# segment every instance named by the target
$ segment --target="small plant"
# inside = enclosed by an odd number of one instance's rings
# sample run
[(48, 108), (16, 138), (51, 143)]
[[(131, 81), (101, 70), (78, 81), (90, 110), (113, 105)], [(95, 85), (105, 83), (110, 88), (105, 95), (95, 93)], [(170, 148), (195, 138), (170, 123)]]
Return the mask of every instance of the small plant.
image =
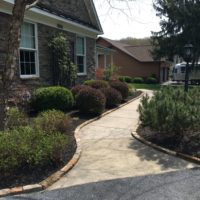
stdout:
[(34, 121), (34, 128), (37, 130), (43, 130), (47, 133), (50, 134), (56, 132), (65, 133), (67, 129), (68, 128), (71, 121), (71, 118), (67, 115), (64, 113), (60, 111), (54, 110), (47, 110), (49, 111), (45, 111), (39, 114), (40, 115), (36, 117)]
[(135, 83), (144, 83), (144, 79), (141, 77), (136, 77), (132, 79), (132, 82)]
[(53, 86), (55, 87), (50, 87), (40, 88), (36, 90), (33, 94), (31, 101), (31, 105), (34, 110), (38, 112), (52, 109), (58, 109), (56, 110), (66, 111), (71, 109), (74, 103), (74, 99), (72, 93), (67, 89), (63, 87), (57, 86)]
[(97, 80), (102, 80), (104, 75), (104, 68), (102, 68), (98, 67), (97, 69), (96, 67), (95, 76)]
[(76, 100), (78, 108), (79, 108), (80, 112), (87, 114), (92, 114), (99, 115), (104, 111), (105, 107), (106, 100), (104, 95), (98, 90), (92, 88), (88, 88), (80, 91), (80, 92), (77, 96)]
[(28, 125), (28, 118), (26, 114), (21, 110), (18, 109), (20, 108), (14, 107), (10, 108), (7, 112), (7, 128), (9, 129), (13, 129), (20, 126), (24, 126)]
[(154, 84), (158, 83), (158, 80), (156, 78), (152, 77), (148, 77), (146, 81), (147, 84)]
[(108, 67), (104, 70), (103, 79), (106, 81), (117, 80), (118, 78), (117, 79), (118, 75), (119, 67), (118, 67), (114, 65)]
[(115, 107), (121, 103), (122, 102), (122, 98), (121, 93), (116, 90), (117, 89), (111, 88), (103, 88), (105, 89), (101, 89), (101, 92), (105, 95), (106, 99), (106, 107), (109, 108)]
[(107, 81), (101, 80), (87, 80), (89, 81), (85, 81), (84, 84), (93, 88), (96, 89), (108, 88), (109, 87), (109, 83)]
[(124, 100), (128, 97), (129, 93), (129, 89), (127, 84), (125, 83), (123, 83), (119, 81), (111, 81), (110, 84), (110, 86), (120, 92), (122, 96), (123, 100)]

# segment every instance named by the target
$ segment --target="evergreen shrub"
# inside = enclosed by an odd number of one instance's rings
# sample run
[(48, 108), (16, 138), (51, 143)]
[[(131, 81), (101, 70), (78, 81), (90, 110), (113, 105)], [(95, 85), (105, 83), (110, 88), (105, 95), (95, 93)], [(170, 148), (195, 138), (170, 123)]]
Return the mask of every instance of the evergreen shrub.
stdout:
[(200, 88), (191, 89), (186, 93), (180, 88), (166, 87), (156, 92), (152, 98), (146, 95), (142, 99), (138, 109), (140, 116), (141, 121), (143, 126), (147, 126), (156, 131), (165, 135), (170, 136), (175, 136), (181, 138), (185, 132), (189, 131), (192, 132), (200, 129)]

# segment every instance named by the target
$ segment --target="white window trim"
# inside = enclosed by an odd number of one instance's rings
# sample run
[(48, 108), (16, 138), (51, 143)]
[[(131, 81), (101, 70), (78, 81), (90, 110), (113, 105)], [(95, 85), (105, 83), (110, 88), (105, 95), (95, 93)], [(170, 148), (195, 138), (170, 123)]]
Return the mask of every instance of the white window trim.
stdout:
[[(87, 55), (86, 48), (87, 50), (86, 45), (86, 37), (85, 37), (81, 35), (77, 35), (76, 37), (76, 41), (77, 43), (77, 38), (83, 38), (84, 42), (84, 55), (78, 54), (77, 55), (77, 50), (75, 47), (76, 55), (75, 53), (76, 57), (76, 66), (77, 64), (77, 56), (84, 56), (84, 72), (82, 73), (77, 73), (78, 76), (83, 76), (87, 75), (87, 68), (86, 64), (87, 60)], [(78, 69), (78, 66), (77, 67)]]
[[(30, 21), (26, 20), (23, 22), (27, 23), (32, 24), (34, 25), (35, 35), (35, 49), (27, 48), (20, 47), (19, 50), (19, 66), (20, 78), (23, 79), (27, 79), (38, 78), (40, 77), (39, 66), (39, 55), (38, 40), (38, 28), (37, 23)], [(35, 51), (35, 60), (36, 74), (34, 75), (21, 75), (21, 71), (20, 58), (20, 50), (26, 50)]]

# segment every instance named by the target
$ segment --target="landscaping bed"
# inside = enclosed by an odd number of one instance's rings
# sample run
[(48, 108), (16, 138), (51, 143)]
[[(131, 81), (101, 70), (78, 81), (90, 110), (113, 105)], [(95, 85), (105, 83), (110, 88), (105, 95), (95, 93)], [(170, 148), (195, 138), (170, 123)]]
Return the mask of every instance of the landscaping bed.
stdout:
[[(75, 129), (81, 124), (88, 120), (92, 119), (113, 108), (116, 108), (122, 103), (125, 103), (133, 99), (141, 94), (141, 91), (129, 91), (129, 96), (123, 89), (122, 85), (117, 83), (113, 83), (113, 87), (115, 87), (125, 95), (123, 99), (119, 98), (120, 104), (116, 101), (112, 102), (112, 98), (115, 97), (115, 92), (110, 88), (102, 91), (106, 95), (111, 93), (111, 100), (108, 95), (105, 102), (105, 97), (97, 91), (84, 86), (84, 91), (83, 96), (85, 99), (85, 93), (90, 95), (88, 101), (90, 101), (92, 106), (99, 106), (97, 97), (97, 105), (96, 103), (96, 95), (103, 99), (104, 108), (100, 110), (96, 109), (93, 109), (89, 112), (82, 112), (76, 103), (72, 103), (71, 93), (67, 92), (61, 88), (42, 88), (36, 91), (36, 95), (31, 98), (34, 106), (34, 112), (28, 115), (16, 108), (9, 110), (8, 128), (5, 132), (0, 132), (0, 140), (6, 139), (5, 144), (0, 146), (0, 166), (1, 170), (0, 179), (0, 189), (33, 184), (41, 182), (52, 174), (60, 169), (70, 161), (76, 150), (76, 143), (74, 135)], [(95, 94), (94, 99), (95, 101), (91, 100), (93, 93)], [(73, 105), (68, 112), (64, 111)], [(68, 107), (61, 106), (64, 102)], [(13, 139), (9, 141), (13, 136), (17, 140)], [(53, 95), (54, 99), (49, 101)], [(96, 83), (92, 83), (96, 88)], [(105, 103), (109, 106), (105, 108)], [(60, 100), (60, 95), (62, 96), (62, 100)], [(100, 100), (100, 109), (101, 107), (101, 98)], [(45, 111), (42, 110), (45, 106)], [(63, 103), (58, 103), (60, 101)], [(9, 148), (6, 147), (7, 144)], [(75, 95), (74, 98), (76, 100)]]
[(145, 96), (142, 98), (141, 103), (138, 109), (140, 116), (141, 124), (136, 132), (142, 137), (148, 141), (162, 147), (181, 153), (200, 158), (200, 88), (196, 88), (190, 89), (188, 93), (185, 93), (182, 88), (164, 87), (160, 91), (156, 92), (152, 98)]

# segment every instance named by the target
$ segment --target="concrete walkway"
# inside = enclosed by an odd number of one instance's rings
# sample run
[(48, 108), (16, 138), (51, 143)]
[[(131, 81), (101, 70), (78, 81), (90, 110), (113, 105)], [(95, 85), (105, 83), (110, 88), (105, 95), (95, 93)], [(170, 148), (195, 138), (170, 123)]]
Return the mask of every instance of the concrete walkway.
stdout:
[[(81, 135), (82, 155), (76, 166), (65, 176), (59, 181), (49, 188), (49, 190), (59, 189), (83, 184), (109, 180), (158, 174), (168, 172), (186, 169), (195, 167), (196, 165), (178, 158), (159, 152), (149, 147), (144, 145), (131, 137), (131, 131), (135, 131), (138, 125), (138, 117), (137, 108), (141, 99), (138, 99), (114, 112), (109, 114), (102, 118), (88, 125), (82, 129), (80, 135)], [(153, 93), (147, 91), (150, 95)]]

